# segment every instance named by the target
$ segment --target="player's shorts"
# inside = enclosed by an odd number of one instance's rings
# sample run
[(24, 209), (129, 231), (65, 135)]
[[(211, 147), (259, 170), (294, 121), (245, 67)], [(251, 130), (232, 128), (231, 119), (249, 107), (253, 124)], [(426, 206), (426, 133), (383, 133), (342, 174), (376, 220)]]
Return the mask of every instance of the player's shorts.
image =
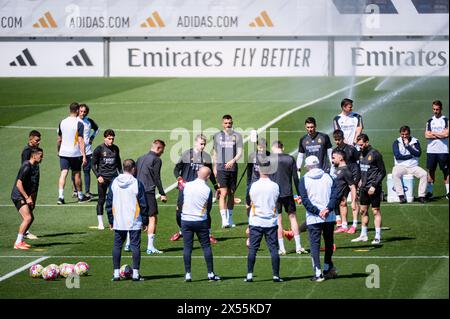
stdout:
[(78, 157), (66, 157), (60, 156), (60, 169), (63, 170), (70, 169), (73, 171), (81, 171), (82, 161), (82, 156)]
[(287, 214), (296, 213), (296, 207), (295, 202), (293, 196), (287, 196), (285, 197), (279, 197), (276, 206), (276, 208), (279, 214), (281, 214), (282, 210), (283, 206), (285, 211), (285, 212), (289, 213)]
[[(12, 199), (13, 202), (17, 209), (18, 212), (22, 207), (23, 206), (27, 205), (27, 202), (23, 199)], [(30, 206), (30, 210), (34, 210), (31, 208)]]
[(149, 208), (149, 216), (154, 216), (158, 215), (158, 207), (155, 195), (156, 194), (152, 192), (150, 193), (145, 193), (147, 204)]
[(220, 189), (221, 188), (227, 188), (231, 190), (233, 193), (236, 189), (237, 181), (237, 171), (228, 171), (218, 170), (216, 178)]
[(428, 170), (435, 171), (437, 167), (438, 163), (441, 170), (444, 174), (448, 174), (448, 154), (444, 153), (440, 154), (432, 153), (427, 153), (427, 164), (426, 166)]
[(381, 187), (377, 187), (374, 194), (370, 195), (368, 194), (366, 189), (360, 189), (360, 205), (368, 206), (371, 205), (373, 209), (374, 208), (379, 208), (380, 206), (382, 194), (382, 189)]

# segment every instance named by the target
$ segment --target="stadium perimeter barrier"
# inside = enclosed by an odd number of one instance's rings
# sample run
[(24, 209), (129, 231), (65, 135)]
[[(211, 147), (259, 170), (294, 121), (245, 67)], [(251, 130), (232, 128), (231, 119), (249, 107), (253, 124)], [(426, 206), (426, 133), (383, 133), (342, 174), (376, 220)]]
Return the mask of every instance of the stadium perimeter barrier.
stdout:
[(188, 0), (124, 1), (20, 0), (16, 1), (0, 0), (0, 77), (54, 76), (59, 77), (89, 76), (198, 77), (316, 76), (448, 76), (448, 22), (448, 0), (425, 1), (421, 0), (369, 0), (365, 1), (331, 0), (234, 0), (208, 1)]

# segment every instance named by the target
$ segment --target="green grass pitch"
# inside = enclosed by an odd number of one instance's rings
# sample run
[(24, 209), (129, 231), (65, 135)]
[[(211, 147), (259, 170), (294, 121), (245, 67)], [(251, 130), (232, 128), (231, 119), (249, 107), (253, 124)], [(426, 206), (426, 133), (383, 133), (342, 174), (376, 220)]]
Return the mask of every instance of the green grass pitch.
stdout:
[[(425, 205), (382, 203), (383, 226), (387, 228), (382, 232), (383, 246), (376, 248), (366, 243), (350, 243), (351, 234), (336, 234), (335, 263), (339, 271), (339, 278), (318, 284), (309, 282), (312, 271), (310, 256), (296, 256), (294, 242), (285, 242), (289, 254), (281, 258), (281, 275), (286, 281), (280, 284), (272, 283), (270, 260), (265, 243), (258, 255), (252, 284), (244, 283), (247, 250), (245, 244), (246, 215), (244, 205), (238, 205), (234, 212), (237, 228), (221, 230), (217, 203), (213, 208), (213, 233), (219, 241), (213, 248), (215, 271), (224, 279), (220, 282), (208, 282), (202, 253), (197, 241), (193, 254), (193, 283), (183, 283), (182, 241), (172, 242), (168, 239), (177, 229), (175, 218), (176, 191), (168, 192), (169, 202), (160, 205), (156, 246), (166, 252), (160, 256), (146, 256), (145, 251), (147, 235), (143, 235), (141, 273), (147, 280), (140, 283), (128, 281), (112, 283), (112, 231), (91, 229), (96, 225), (95, 202), (79, 204), (71, 201), (70, 183), (66, 184), (66, 206), (56, 206), (59, 163), (56, 151), (56, 128), (60, 120), (67, 116), (70, 101), (86, 102), (91, 108), (90, 116), (99, 124), (101, 131), (93, 146), (102, 143), (102, 133), (108, 127), (116, 130), (116, 144), (120, 147), (122, 158), (136, 158), (148, 151), (151, 141), (159, 137), (168, 143), (163, 159), (162, 179), (165, 188), (175, 182), (172, 172), (171, 150), (181, 137), (171, 130), (175, 128), (193, 130), (193, 120), (201, 120), (202, 129), (213, 128), (220, 129), (221, 116), (227, 113), (233, 114), (235, 127), (245, 129), (260, 128), (278, 116), (296, 107), (321, 98), (318, 102), (301, 108), (269, 126), (278, 129), (278, 138), (284, 142), (286, 152), (296, 151), (299, 138), (304, 134), (304, 120), (308, 115), (317, 118), (319, 131), (330, 133), (332, 129), (332, 118), (340, 112), (339, 101), (351, 94), (355, 102), (353, 110), (363, 115), (365, 127), (373, 146), (382, 152), (388, 172), (392, 170), (393, 158), (391, 147), (401, 125), (410, 125), (413, 136), (418, 137), (425, 152), (426, 142), (423, 135), (426, 120), (431, 116), (431, 101), (438, 98), (444, 102), (444, 114), (448, 115), (448, 78), (400, 78), (390, 79), (377, 88), (384, 78), (373, 78), (351, 90), (343, 90), (331, 96), (326, 95), (365, 79), (311, 77), (307, 78), (239, 78), (179, 79), (113, 78), (109, 79), (73, 78), (58, 79), (52, 78), (0, 79), (0, 146), (2, 157), (0, 173), (0, 298), (143, 298), (147, 299), (234, 298), (304, 299), (313, 298), (400, 298), (449, 298), (448, 244), (449, 214), (445, 190), (441, 172), (437, 172), (438, 181), (434, 192), (439, 198)], [(28, 132), (34, 128), (40, 130), (45, 154), (41, 169), (41, 184), (32, 232), (39, 236), (39, 241), (29, 241), (33, 246), (29, 252), (12, 249), (20, 219), (10, 199), (10, 192), (19, 167), (20, 152), (27, 142)], [(79, 289), (67, 289), (65, 280), (47, 281), (29, 278), (27, 269), (5, 280), (1, 278), (42, 256), (49, 257), (40, 264), (85, 261), (92, 267), (88, 277), (81, 277)], [(368, 288), (371, 264), (379, 267), (379, 288)], [(238, 197), (244, 199), (244, 181), (237, 191)], [(305, 216), (303, 207), (298, 207), (298, 218), (303, 221)], [(131, 263), (130, 253), (124, 253), (122, 263)], [(302, 245), (309, 247), (306, 234), (302, 234)], [(372, 217), (368, 236), (374, 236)], [(425, 154), (421, 158), (421, 166), (425, 167)], [(93, 179), (91, 188), (96, 194), (96, 185)]]

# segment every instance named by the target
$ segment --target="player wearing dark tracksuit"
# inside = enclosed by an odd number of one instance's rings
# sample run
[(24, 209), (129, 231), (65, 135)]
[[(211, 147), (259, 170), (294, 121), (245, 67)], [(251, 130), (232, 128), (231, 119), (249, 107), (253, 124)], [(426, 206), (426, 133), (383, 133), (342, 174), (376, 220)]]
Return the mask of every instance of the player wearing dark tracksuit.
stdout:
[(92, 160), (92, 169), (98, 181), (98, 192), (97, 215), (99, 219), (99, 229), (103, 229), (103, 223), (101, 220), (101, 216), (103, 215), (104, 205), (108, 188), (115, 177), (122, 172), (122, 165), (118, 146), (114, 145), (115, 132), (109, 129), (104, 131), (104, 143), (96, 147), (93, 153)]
[[(183, 184), (192, 181), (196, 179), (198, 170), (202, 167), (205, 166), (212, 170), (212, 163), (211, 156), (207, 152), (201, 151), (196, 151), (193, 147), (183, 153), (176, 165), (173, 172), (175, 176), (179, 182), (179, 192), (177, 201), (176, 218), (177, 223), (181, 231), (181, 220), (182, 196)], [(217, 183), (214, 173), (210, 175), (210, 180), (213, 185), (215, 190), (219, 189)], [(180, 231), (172, 236), (171, 240), (178, 240), (182, 232)], [(211, 217), (208, 213), (207, 221), (209, 230), (211, 227)], [(204, 142), (201, 138), (200, 140)]]

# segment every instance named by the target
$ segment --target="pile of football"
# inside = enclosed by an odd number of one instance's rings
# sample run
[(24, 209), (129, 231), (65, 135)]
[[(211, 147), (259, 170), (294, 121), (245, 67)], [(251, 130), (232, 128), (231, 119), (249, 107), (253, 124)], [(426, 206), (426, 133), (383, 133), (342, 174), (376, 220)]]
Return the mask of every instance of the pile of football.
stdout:
[(32, 278), (41, 278), (45, 280), (55, 280), (59, 277), (67, 278), (74, 275), (83, 276), (88, 275), (89, 271), (89, 265), (85, 262), (82, 261), (75, 264), (62, 263), (61, 265), (51, 264), (45, 267), (39, 264), (35, 264), (30, 267), (29, 273)]

